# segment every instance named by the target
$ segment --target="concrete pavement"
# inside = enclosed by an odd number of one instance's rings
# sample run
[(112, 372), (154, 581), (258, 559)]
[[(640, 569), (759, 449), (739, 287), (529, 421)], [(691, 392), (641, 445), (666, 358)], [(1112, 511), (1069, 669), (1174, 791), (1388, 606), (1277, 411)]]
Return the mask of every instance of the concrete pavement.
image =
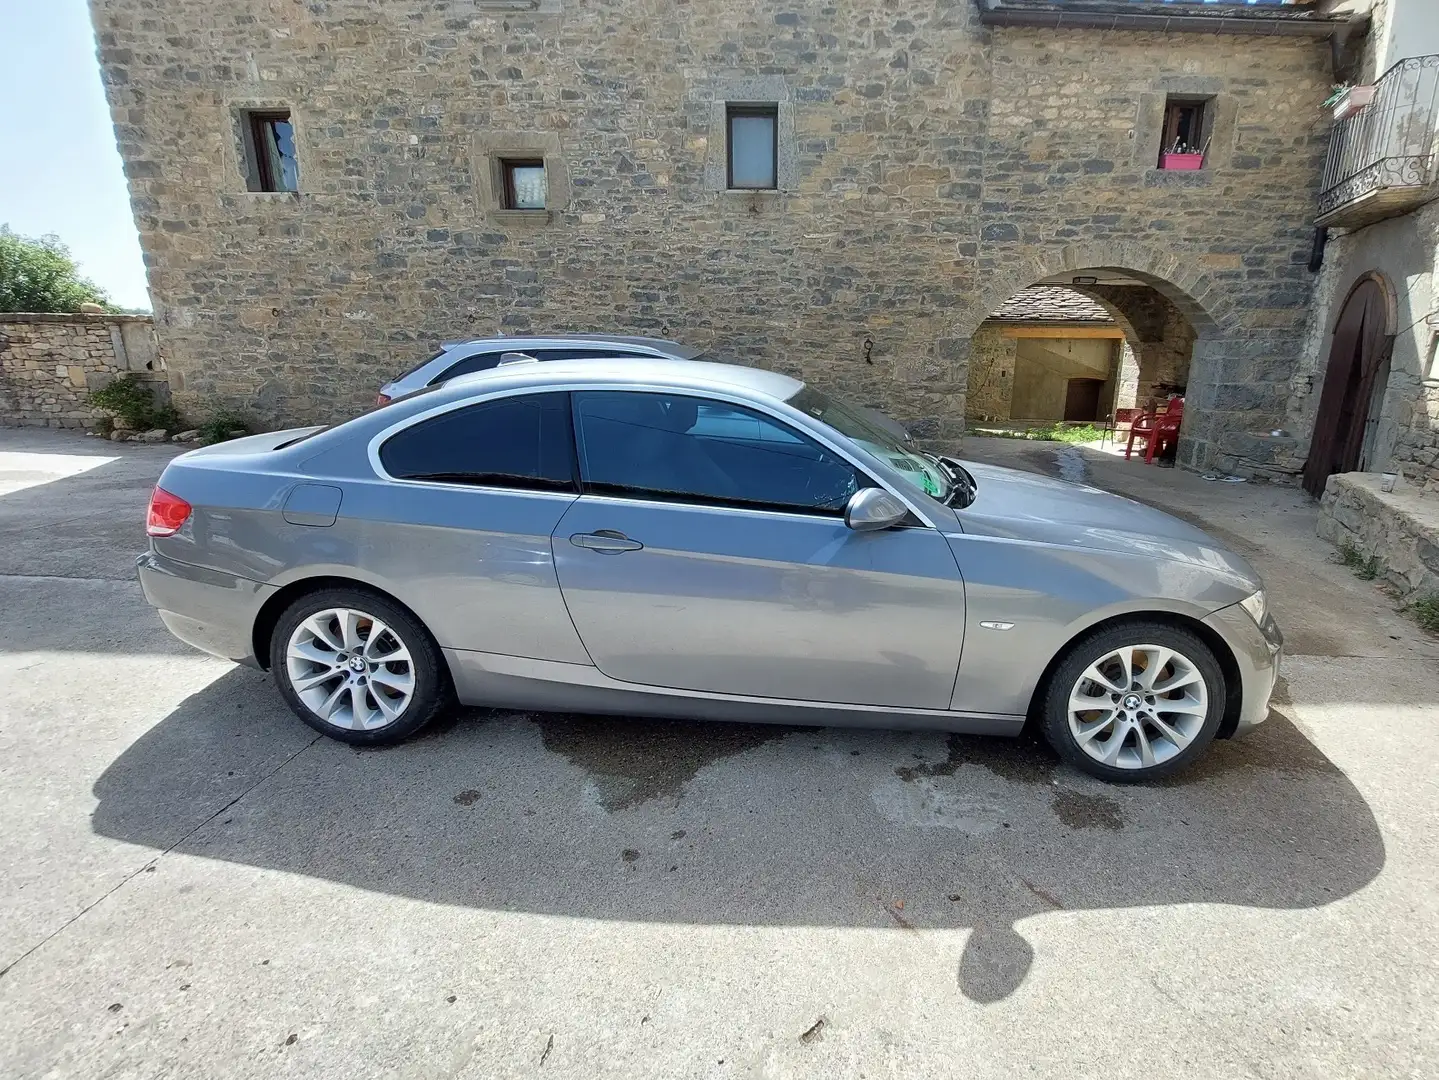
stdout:
[(167, 636), (130, 579), (145, 497), (169, 451), (45, 433), (0, 432), (0, 900), (0, 1072), (7, 1076), (912, 1077), (1311, 1077), (1432, 1075), (1439, 1057), (1432, 1016), (1439, 948), (1437, 647), (1313, 540), (1313, 506), (1293, 491), (1232, 485), (1031, 443), (973, 443), (975, 456), (1073, 475), (1196, 518), (1250, 556), (1265, 574), (1294, 647), (1272, 718), (1249, 739), (1217, 745), (1196, 769), (1160, 787), (1112, 788), (1070, 771), (1036, 743), (900, 733), (665, 723), (470, 711), (397, 749), (363, 752), (317, 738), (287, 712), (265, 676), (196, 655)]

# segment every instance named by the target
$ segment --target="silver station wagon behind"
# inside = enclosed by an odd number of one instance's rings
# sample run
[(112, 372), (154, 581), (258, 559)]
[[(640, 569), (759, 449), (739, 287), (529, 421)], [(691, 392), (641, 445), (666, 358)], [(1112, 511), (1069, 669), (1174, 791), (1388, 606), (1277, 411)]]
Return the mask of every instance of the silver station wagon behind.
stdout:
[(924, 454), (857, 410), (789, 377), (754, 369), (671, 359), (593, 359), (515, 364), (451, 380), (331, 428), (270, 433), (184, 454), (167, 466), (150, 505), (151, 550), (138, 561), (146, 596), (176, 636), (216, 655), (270, 669), (290, 707), (315, 729), (352, 743), (386, 744), (406, 737), (454, 704), (1016, 735), (1030, 717), (1060, 754), (1089, 773), (1120, 782), (1163, 776), (1185, 766), (1215, 737), (1229, 737), (1264, 719), (1282, 644), (1253, 569), (1200, 530), (1152, 509), (1090, 488)]

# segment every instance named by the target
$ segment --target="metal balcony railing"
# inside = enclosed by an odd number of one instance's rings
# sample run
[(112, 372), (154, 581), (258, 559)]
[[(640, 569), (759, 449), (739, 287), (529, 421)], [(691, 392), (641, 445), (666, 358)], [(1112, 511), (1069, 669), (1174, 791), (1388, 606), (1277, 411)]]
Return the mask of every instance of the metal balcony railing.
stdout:
[(1439, 56), (1430, 55), (1400, 60), (1377, 81), (1373, 101), (1333, 126), (1319, 201), (1319, 224), (1356, 225), (1404, 212), (1425, 200), (1435, 177), (1437, 105), (1439, 101)]

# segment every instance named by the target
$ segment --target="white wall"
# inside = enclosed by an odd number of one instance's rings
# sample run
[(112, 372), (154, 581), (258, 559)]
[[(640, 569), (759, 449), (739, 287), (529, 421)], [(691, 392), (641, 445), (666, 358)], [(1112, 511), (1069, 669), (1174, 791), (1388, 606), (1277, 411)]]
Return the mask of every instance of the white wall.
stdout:
[(1396, 62), (1411, 57), (1439, 54), (1439, 0), (1388, 0), (1386, 10), (1376, 18), (1375, 28), (1380, 36), (1375, 53), (1376, 68), (1371, 77), (1377, 78)]

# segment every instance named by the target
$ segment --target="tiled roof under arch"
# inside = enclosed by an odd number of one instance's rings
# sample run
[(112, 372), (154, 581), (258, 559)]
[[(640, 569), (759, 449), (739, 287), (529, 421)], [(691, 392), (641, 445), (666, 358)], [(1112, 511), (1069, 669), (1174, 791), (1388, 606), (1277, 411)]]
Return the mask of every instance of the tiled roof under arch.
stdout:
[(1035, 285), (1024, 289), (1014, 295), (989, 317), (1008, 322), (1112, 324), (1113, 320), (1103, 306), (1071, 288), (1049, 285)]

